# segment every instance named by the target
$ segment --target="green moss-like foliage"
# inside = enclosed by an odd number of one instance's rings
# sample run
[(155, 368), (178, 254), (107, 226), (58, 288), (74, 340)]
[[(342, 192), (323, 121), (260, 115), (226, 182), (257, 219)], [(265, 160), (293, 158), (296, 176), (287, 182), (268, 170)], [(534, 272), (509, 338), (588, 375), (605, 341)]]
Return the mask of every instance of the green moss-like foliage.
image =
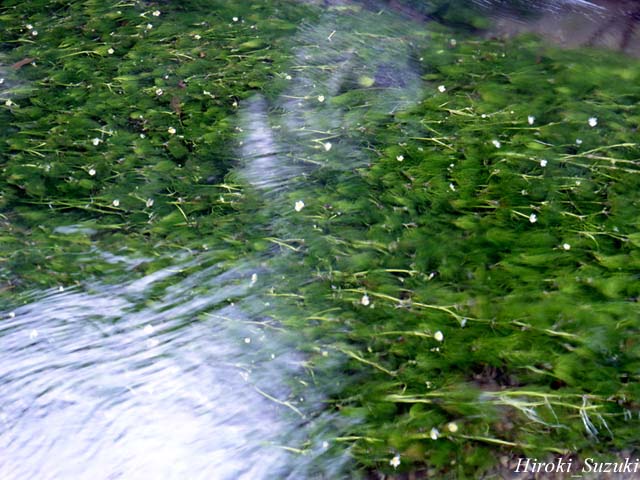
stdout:
[[(326, 406), (346, 419), (330, 448), (352, 452), (358, 470), (394, 471), (388, 462), (399, 453), (401, 471), (428, 468), (439, 478), (479, 478), (504, 453), (542, 457), (547, 454), (610, 455), (637, 443), (640, 288), (638, 104), (640, 99), (640, 64), (609, 52), (556, 50), (529, 36), (508, 42), (467, 38), (444, 26), (411, 24), (362, 10), (357, 21), (396, 22), (385, 34), (354, 29), (352, 16), (336, 14), (333, 30), (357, 34), (359, 51), (338, 93), (305, 92), (306, 114), (317, 116), (324, 131), (287, 130), (287, 112), (278, 98), (296, 71), (324, 80), (331, 69), (320, 53), (308, 66), (295, 63), (291, 36), (310, 10), (288, 2), (221, 2), (165, 7), (158, 18), (152, 5), (116, 6), (96, 2), (13, 2), (0, 10), (0, 38), (6, 65), (34, 57), (18, 71), (21, 83), (0, 106), (0, 159), (2, 171), (0, 271), (5, 288), (80, 281), (90, 275), (110, 279), (116, 266), (90, 257), (92, 247), (161, 259), (140, 264), (142, 274), (164, 265), (167, 252), (211, 248), (220, 262), (248, 253), (282, 251), (268, 261), (280, 280), (269, 289), (270, 315), (306, 355), (308, 376), (296, 389), (314, 382), (331, 394)], [(269, 204), (231, 173), (242, 137), (236, 116), (244, 100), (259, 91), (271, 102), (270, 122), (282, 128), (278, 139), (316, 168)], [(409, 109), (380, 108), (386, 98), (394, 98), (402, 82), (386, 71), (368, 66), (394, 62), (368, 47), (373, 41), (393, 43), (409, 52), (421, 75), (421, 96)], [(83, 228), (62, 232), (55, 227), (75, 222)], [(298, 212), (292, 206), (302, 199), (306, 205)], [(317, 147), (329, 137), (332, 149)]]

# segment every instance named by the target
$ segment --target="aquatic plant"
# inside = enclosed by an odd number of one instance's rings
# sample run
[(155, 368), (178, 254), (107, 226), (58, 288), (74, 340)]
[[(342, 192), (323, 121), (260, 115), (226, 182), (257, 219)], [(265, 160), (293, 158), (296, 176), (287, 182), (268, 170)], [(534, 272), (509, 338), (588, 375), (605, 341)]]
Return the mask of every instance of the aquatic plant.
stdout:
[[(288, 2), (208, 2), (163, 7), (141, 3), (10, 2), (0, 10), (1, 43), (6, 65), (13, 65), (23, 89), (0, 97), (1, 142), (0, 219), (3, 225), (0, 271), (7, 303), (11, 291), (80, 282), (91, 276), (115, 282), (119, 275), (152, 271), (170, 263), (174, 252), (214, 251), (208, 262), (227, 262), (249, 253), (280, 252), (268, 265), (282, 279), (264, 290), (270, 326), (290, 333), (293, 345), (305, 354), (306, 376), (292, 379), (292, 398), (276, 402), (293, 416), (301, 413), (294, 399), (313, 382), (329, 394), (326, 407), (341, 417), (326, 452), (349, 451), (356, 460), (349, 476), (372, 470), (389, 472), (425, 469), (441, 478), (475, 478), (494, 467), (498, 454), (611, 456), (638, 442), (638, 318), (640, 239), (638, 216), (640, 172), (637, 138), (640, 64), (612, 52), (558, 50), (531, 36), (508, 41), (479, 39), (441, 25), (411, 23), (388, 14), (358, 10), (359, 25), (393, 24), (382, 37), (374, 28), (355, 30), (349, 9), (332, 9), (333, 23), (325, 38), (340, 45), (340, 32), (349, 32), (361, 43), (351, 52), (308, 44), (319, 52), (312, 62), (301, 62), (291, 35), (316, 10)], [(256, 91), (265, 96), (277, 140), (290, 148), (290, 157), (311, 167), (291, 181), (273, 204), (233, 172), (245, 135), (236, 114)], [(300, 118), (317, 122), (313, 131), (291, 121), (290, 103), (279, 96), (297, 76), (323, 81), (341, 67), (341, 82), (333, 91), (308, 91), (294, 101), (305, 102)], [(93, 252), (113, 252), (143, 259), (135, 269), (123, 269)], [(399, 64), (396, 52), (409, 52), (411, 66)], [(313, 447), (307, 444), (286, 446), (298, 455)], [(368, 48), (374, 41), (393, 45), (384, 51)]]

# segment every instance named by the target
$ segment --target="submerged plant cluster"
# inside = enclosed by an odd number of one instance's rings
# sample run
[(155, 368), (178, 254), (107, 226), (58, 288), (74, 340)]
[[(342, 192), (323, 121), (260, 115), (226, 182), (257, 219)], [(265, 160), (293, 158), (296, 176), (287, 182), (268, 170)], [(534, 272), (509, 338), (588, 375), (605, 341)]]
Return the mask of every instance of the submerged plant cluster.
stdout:
[[(206, 8), (195, 4), (186, 9), (141, 4), (29, 2), (1, 8), (3, 68), (33, 59), (13, 70), (17, 86), (0, 91), (1, 151), (0, 218), (3, 228), (0, 264), (5, 299), (19, 288), (80, 282), (90, 275), (109, 277), (115, 267), (92, 256), (92, 248), (157, 257), (144, 264), (147, 271), (159, 268), (173, 251), (212, 248), (222, 260), (253, 252), (282, 251), (271, 262), (283, 279), (268, 289), (272, 324), (289, 332), (298, 348), (306, 353), (308, 378), (296, 383), (294, 393), (313, 381), (331, 392), (327, 407), (353, 420), (326, 445), (328, 452), (350, 450), (359, 470), (406, 471), (425, 469), (438, 477), (477, 478), (494, 467), (499, 455), (613, 457), (638, 442), (640, 249), (640, 149), (637, 140), (640, 117), (640, 63), (610, 52), (558, 50), (531, 36), (507, 41), (476, 38), (440, 25), (412, 23), (389, 15), (351, 8), (335, 8), (329, 42), (350, 31), (361, 43), (339, 88), (330, 94), (320, 82), (295, 101), (325, 123), (322, 129), (285, 128), (291, 113), (278, 97), (298, 74), (320, 79), (341, 65), (318, 44), (318, 58), (305, 64), (292, 39), (299, 24), (319, 11), (287, 2), (217, 2)], [(272, 107), (268, 118), (282, 145), (291, 145), (293, 161), (314, 166), (270, 204), (232, 171), (246, 135), (236, 118), (244, 100), (260, 91)], [(411, 104), (396, 94), (408, 84), (365, 45), (382, 41), (410, 51), (412, 68), (420, 74), (420, 98)], [(391, 24), (384, 38), (360, 25), (384, 22)], [(386, 98), (397, 99), (398, 108), (379, 103)], [(70, 232), (60, 225), (81, 225)]]

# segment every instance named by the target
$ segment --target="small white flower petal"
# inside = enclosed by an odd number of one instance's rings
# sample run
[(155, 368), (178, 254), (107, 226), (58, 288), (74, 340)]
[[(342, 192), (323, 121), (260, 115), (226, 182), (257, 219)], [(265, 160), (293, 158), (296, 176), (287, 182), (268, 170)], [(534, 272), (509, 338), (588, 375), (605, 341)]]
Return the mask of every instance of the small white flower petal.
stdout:
[(492, 144), (497, 148), (501, 148), (501, 142), (497, 140), (492, 140)]
[(232, 18), (233, 22), (238, 22), (239, 20), (239, 18), (235, 16)]
[(591, 117), (588, 119), (588, 123), (590, 127), (594, 127), (597, 126), (598, 122), (598, 119), (595, 117)]
[(300, 212), (305, 206), (304, 202), (301, 200), (299, 200), (295, 202), (294, 208), (296, 212)]
[(457, 432), (459, 428), (457, 424), (455, 422), (451, 422), (447, 424), (447, 428), (451, 433), (455, 433)]
[(154, 200), (152, 198), (148, 198), (145, 204), (147, 208), (151, 208), (154, 204)]
[(571, 249), (571, 245), (568, 243), (564, 243), (563, 245), (563, 249), (566, 251), (570, 250)]
[(115, 53), (115, 50), (113, 48), (109, 48), (107, 51), (109, 55), (110, 54), (111, 55)]
[(398, 155), (397, 154), (396, 159), (398, 162), (402, 162), (404, 160), (404, 156), (402, 155)]
[(545, 167), (547, 166), (548, 162), (547, 160), (543, 159), (540, 162), (540, 166), (544, 168)]
[(161, 88), (157, 88), (155, 91), (155, 93), (158, 97), (159, 96), (163, 95), (164, 92), (163, 91)]
[(36, 36), (38, 35), (38, 31), (36, 30), (32, 30), (31, 33), (32, 36)]
[(444, 93), (446, 91), (446, 87), (443, 85), (438, 86), (437, 88), (440, 93)]
[(390, 465), (394, 467), (395, 470), (401, 463), (400, 455), (398, 454), (396, 454), (389, 462)]
[(430, 437), (432, 440), (436, 440), (439, 438), (440, 434), (439, 430), (435, 427), (431, 429), (430, 433)]
[(535, 117), (531, 115), (530, 115), (527, 117), (527, 121), (529, 125), (533, 125), (535, 121)]
[(320, 95), (317, 97), (317, 101), (321, 103), (325, 101), (325, 97), (324, 95)]
[(153, 16), (158, 17), (162, 14), (161, 13), (159, 10), (155, 10), (152, 14)]
[(90, 168), (92, 169), (89, 169), (88, 174), (91, 176), (95, 176), (96, 174), (96, 170), (94, 168)]
[(367, 294), (364, 294), (361, 299), (360, 302), (363, 306), (366, 306), (370, 305), (370, 299)]
[(434, 339), (439, 342), (443, 342), (444, 338), (444, 336), (442, 332), (440, 331), (436, 331), (434, 335)]
[(173, 127), (169, 127), (167, 130), (167, 131), (170, 135), (174, 135), (176, 133), (176, 129)]
[(115, 199), (112, 201), (112, 205), (115, 207), (117, 207), (121, 204), (120, 203), (119, 199)]
[(529, 221), (532, 223), (536, 223), (538, 219), (536, 214), (535, 213), (531, 213), (529, 217)]
[(96, 137), (92, 139), (92, 143), (94, 146), (98, 146), (102, 141), (101, 139)]
[(327, 142), (323, 144), (324, 150), (328, 152), (329, 151), (331, 150), (332, 146), (333, 145), (329, 142)]

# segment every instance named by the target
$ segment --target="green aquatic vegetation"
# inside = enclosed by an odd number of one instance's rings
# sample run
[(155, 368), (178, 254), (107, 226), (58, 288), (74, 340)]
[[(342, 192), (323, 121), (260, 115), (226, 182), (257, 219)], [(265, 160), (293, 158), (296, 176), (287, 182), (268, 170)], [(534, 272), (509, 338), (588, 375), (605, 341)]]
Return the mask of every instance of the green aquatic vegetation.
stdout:
[(300, 197), (306, 207), (295, 216), (292, 237), (305, 239), (292, 255), (299, 255), (310, 277), (293, 276), (288, 292), (296, 299), (279, 319), (294, 331), (305, 333), (315, 372), (322, 371), (324, 353), (344, 358), (349, 377), (331, 404), (343, 414), (365, 419), (348, 430), (353, 455), (365, 466), (393, 470), (389, 462), (399, 453), (403, 470), (426, 464), (449, 476), (476, 476), (494, 463), (491, 449), (504, 449), (541, 458), (548, 454), (611, 455), (638, 440), (628, 421), (638, 413), (637, 371), (638, 295), (637, 266), (639, 146), (636, 141), (639, 64), (607, 52), (556, 50), (529, 36), (509, 42), (453, 38), (453, 31), (430, 33), (420, 48), (426, 91), (418, 107), (393, 114), (370, 114), (360, 107), (380, 94), (379, 89), (358, 87), (326, 102), (344, 108), (354, 125), (365, 125), (358, 137), (339, 131), (332, 141), (337, 151), (349, 141), (357, 141), (370, 152), (370, 162), (352, 175), (327, 166), (314, 174), (313, 189), (306, 184), (290, 194), (291, 205)]
[[(237, 210), (236, 205), (242, 194), (238, 187), (225, 184), (225, 177), (236, 160), (229, 141), (237, 134), (235, 116), (241, 102), (256, 91), (277, 92), (284, 82), (290, 54), (278, 44), (293, 33), (302, 14), (311, 15), (304, 7), (284, 2), (217, 2), (211, 5), (188, 3), (158, 7), (142, 2), (8, 2), (0, 12), (1, 69), (12, 89), (0, 91), (2, 130), (0, 134), (2, 179), (0, 203), (11, 238), (2, 252), (4, 280), (15, 284), (17, 271), (28, 280), (50, 285), (61, 272), (57, 267), (34, 271), (53, 239), (51, 232), (58, 224), (92, 221), (105, 239), (122, 231), (143, 245), (146, 237), (188, 245), (204, 232), (214, 230), (223, 237), (228, 224), (223, 217)], [(56, 239), (64, 245), (74, 244), (74, 238)], [(41, 225), (43, 233), (30, 225)], [(71, 270), (64, 278), (75, 277)]]
[[(306, 354), (306, 375), (295, 378), (291, 399), (272, 399), (297, 417), (301, 413), (294, 394), (314, 382), (330, 395), (326, 405), (338, 415), (328, 452), (350, 450), (360, 470), (405, 471), (430, 467), (439, 477), (478, 477), (493, 466), (498, 451), (542, 457), (547, 454), (612, 455), (638, 442), (638, 317), (640, 242), (638, 214), (640, 172), (637, 137), (640, 64), (610, 52), (560, 51), (530, 36), (504, 42), (469, 37), (443, 26), (415, 24), (378, 12), (358, 11), (358, 19), (337, 8), (323, 40), (336, 31), (334, 48), (318, 52), (313, 62), (300, 61), (303, 48), (318, 51), (314, 35), (291, 39), (302, 20), (318, 12), (289, 2), (219, 2), (161, 7), (142, 3), (34, 2), (9, 4), (0, 10), (3, 67), (34, 58), (12, 72), (18, 85), (0, 105), (1, 132), (0, 267), (5, 293), (38, 285), (67, 285), (91, 278), (116, 279), (124, 271), (144, 275), (171, 264), (168, 254), (209, 251), (208, 264), (231, 262), (243, 255), (281, 253), (268, 261), (282, 279), (265, 291), (270, 317), (255, 327), (290, 332), (293, 344)], [(245, 100), (259, 91), (270, 102), (269, 119), (289, 158), (316, 168), (293, 180), (273, 204), (234, 173), (245, 137), (238, 117)], [(282, 99), (296, 74), (316, 80), (317, 90)], [(286, 125), (291, 116), (290, 99), (301, 103), (301, 123), (314, 121), (315, 131)], [(96, 254), (97, 250), (136, 259), (135, 269)], [(326, 86), (338, 73), (343, 82), (333, 94)], [(383, 21), (390, 25), (383, 36), (374, 27)], [(304, 453), (310, 444), (285, 446)], [(148, 297), (162, 296), (164, 283)], [(184, 268), (184, 276), (203, 267)]]

